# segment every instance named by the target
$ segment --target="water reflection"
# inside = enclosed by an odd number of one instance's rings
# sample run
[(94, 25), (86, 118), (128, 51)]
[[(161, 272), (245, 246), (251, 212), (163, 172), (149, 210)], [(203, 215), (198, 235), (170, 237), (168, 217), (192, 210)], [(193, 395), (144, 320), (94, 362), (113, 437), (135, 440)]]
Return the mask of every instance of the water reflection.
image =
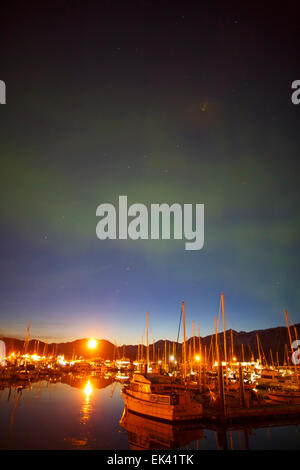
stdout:
[(87, 381), (93, 389), (101, 389), (107, 387), (114, 382), (113, 377), (109, 376), (91, 375), (87, 375), (67, 374), (60, 379), (61, 383), (64, 383), (76, 388), (83, 389), (87, 386)]
[[(22, 388), (16, 388), (14, 393), (13, 400), (13, 407), (10, 415), (10, 419), (8, 437), (8, 439), (10, 442), (12, 434), (14, 425), (14, 424), (16, 412), (19, 405), (20, 400), (22, 395)], [(8, 399), (9, 401), (11, 394), (11, 387), (9, 391)]]
[(125, 409), (124, 410), (120, 423), (121, 427), (125, 428), (128, 434), (128, 439), (131, 450), (144, 450), (175, 449), (179, 447), (187, 445), (192, 441), (197, 441), (205, 438), (203, 426), (195, 425), (173, 425), (152, 420), (148, 418), (136, 415)]
[(300, 449), (300, 437), (299, 420), (288, 420), (269, 423), (259, 423), (251, 425), (240, 425), (230, 426), (220, 425), (214, 426), (201, 423), (195, 424), (170, 424), (154, 420), (148, 417), (144, 417), (131, 412), (125, 408), (120, 422), (120, 426), (127, 431), (130, 450), (144, 450), (177, 449), (183, 448), (192, 450), (211, 449), (229, 450), (270, 449)]
[(87, 404), (89, 401), (90, 396), (92, 392), (92, 387), (89, 379), (86, 385), (84, 391), (85, 391), (86, 399)]
[(84, 392), (85, 398), (82, 404), (81, 409), (80, 419), (80, 423), (86, 425), (88, 422), (93, 412), (93, 406), (91, 402), (90, 404), (90, 397), (92, 393), (92, 387), (89, 379), (84, 388)]
[(22, 385), (1, 383), (0, 394), (0, 449), (133, 449), (179, 449), (183, 447), (193, 449), (300, 449), (299, 420), (274, 422), (256, 423), (251, 426), (239, 426), (215, 427), (198, 424), (188, 425), (173, 425), (154, 421), (149, 418), (135, 415), (125, 410), (121, 394), (121, 385), (110, 376), (98, 375), (66, 374), (59, 378)]

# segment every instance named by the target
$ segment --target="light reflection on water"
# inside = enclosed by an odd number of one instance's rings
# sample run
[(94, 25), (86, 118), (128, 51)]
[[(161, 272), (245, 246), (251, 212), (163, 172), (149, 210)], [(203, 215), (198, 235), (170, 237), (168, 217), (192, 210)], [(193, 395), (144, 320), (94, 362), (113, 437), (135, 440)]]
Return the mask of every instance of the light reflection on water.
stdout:
[(98, 377), (81, 377), (68, 375), (55, 382), (42, 381), (30, 384), (24, 388), (6, 387), (2, 384), (0, 391), (0, 449), (156, 449), (179, 448), (200, 449), (300, 449), (300, 428), (298, 424), (256, 428), (243, 427), (224, 430), (203, 429), (200, 425), (175, 427), (168, 424), (163, 424), (125, 412), (121, 393), (121, 385), (110, 378)]
[(90, 398), (93, 389), (91, 385), (90, 381), (89, 379), (84, 389), (85, 397), (85, 399), (82, 404), (81, 409), (81, 416), (80, 420), (81, 424), (87, 424), (93, 412), (94, 408), (92, 403), (90, 403)]

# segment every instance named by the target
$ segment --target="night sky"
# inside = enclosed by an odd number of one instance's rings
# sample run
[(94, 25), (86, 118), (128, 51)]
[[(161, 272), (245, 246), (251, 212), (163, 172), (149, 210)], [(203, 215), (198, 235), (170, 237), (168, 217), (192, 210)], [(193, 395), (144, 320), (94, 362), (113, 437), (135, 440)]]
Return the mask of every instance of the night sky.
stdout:
[[(291, 83), (300, 77), (297, 3), (281, 3), (281, 10), (267, 2), (240, 2), (68, 1), (10, 2), (1, 12), (0, 51), (0, 79), (6, 82), (8, 104), (0, 106), (0, 190), (1, 198), (0, 269), (0, 335), (24, 337), (28, 321), (32, 322), (31, 336), (53, 342), (93, 336), (123, 343), (137, 343), (146, 333), (146, 311), (150, 318), (150, 341), (165, 338), (176, 340), (182, 299), (186, 305), (188, 335), (193, 321), (200, 323), (201, 335), (211, 334), (219, 309), (220, 293), (224, 292), (227, 327), (246, 331), (284, 325), (284, 308), (288, 310), (291, 322), (299, 322), (299, 139), (300, 107), (291, 103)], [(184, 241), (99, 240), (96, 236), (96, 208), (101, 202), (117, 204), (119, 195), (127, 195), (129, 203), (203, 203), (205, 207), (205, 241), (202, 251), (184, 251)]]

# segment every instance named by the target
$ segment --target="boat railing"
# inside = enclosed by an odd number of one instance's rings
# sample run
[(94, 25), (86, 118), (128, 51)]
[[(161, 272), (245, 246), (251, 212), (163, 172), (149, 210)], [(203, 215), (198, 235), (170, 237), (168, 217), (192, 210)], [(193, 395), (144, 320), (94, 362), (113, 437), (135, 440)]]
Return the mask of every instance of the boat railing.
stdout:
[(166, 395), (155, 394), (151, 394), (150, 398), (152, 402), (160, 404), (170, 404), (170, 396)]

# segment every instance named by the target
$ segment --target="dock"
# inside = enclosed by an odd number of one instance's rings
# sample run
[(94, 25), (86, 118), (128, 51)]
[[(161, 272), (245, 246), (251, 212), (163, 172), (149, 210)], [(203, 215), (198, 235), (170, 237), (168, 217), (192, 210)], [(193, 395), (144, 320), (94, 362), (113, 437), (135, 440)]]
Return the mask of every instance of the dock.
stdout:
[(291, 405), (283, 404), (266, 404), (263, 406), (252, 406), (249, 408), (231, 408), (227, 410), (225, 416), (223, 416), (215, 411), (218, 411), (213, 408), (205, 408), (203, 417), (205, 421), (216, 422), (227, 422), (225, 423), (241, 422), (245, 423), (253, 420), (257, 421), (261, 420), (265, 421), (266, 420), (270, 421), (275, 420), (277, 421), (281, 419), (292, 418), (300, 418), (300, 405), (298, 404)]

